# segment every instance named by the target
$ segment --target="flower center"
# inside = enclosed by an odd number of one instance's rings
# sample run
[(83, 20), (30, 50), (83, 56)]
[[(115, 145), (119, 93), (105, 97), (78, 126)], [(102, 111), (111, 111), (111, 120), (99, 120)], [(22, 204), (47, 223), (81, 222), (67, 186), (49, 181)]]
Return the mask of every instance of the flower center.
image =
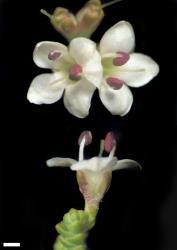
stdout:
[(128, 61), (130, 57), (128, 53), (122, 52), (117, 52), (116, 55), (117, 53), (117, 58), (116, 56), (113, 60), (113, 65), (115, 66), (119, 66), (123, 65)]
[(78, 64), (74, 64), (72, 65), (71, 66), (69, 72), (69, 78), (72, 80), (77, 80), (81, 79), (82, 67)]
[(123, 86), (124, 82), (120, 79), (113, 77), (108, 77), (106, 80), (107, 84), (114, 89), (117, 90), (121, 88)]
[(48, 58), (48, 59), (54, 61), (58, 58), (60, 57), (61, 53), (58, 51), (51, 51), (50, 53), (49, 51)]

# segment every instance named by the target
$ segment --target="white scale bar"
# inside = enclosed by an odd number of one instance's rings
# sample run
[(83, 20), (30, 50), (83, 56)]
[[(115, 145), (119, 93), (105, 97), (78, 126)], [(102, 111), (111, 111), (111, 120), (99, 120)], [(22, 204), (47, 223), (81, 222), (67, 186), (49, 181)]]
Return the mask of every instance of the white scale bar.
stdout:
[(20, 243), (5, 243), (4, 241), (3, 246), (4, 247), (20, 247)]

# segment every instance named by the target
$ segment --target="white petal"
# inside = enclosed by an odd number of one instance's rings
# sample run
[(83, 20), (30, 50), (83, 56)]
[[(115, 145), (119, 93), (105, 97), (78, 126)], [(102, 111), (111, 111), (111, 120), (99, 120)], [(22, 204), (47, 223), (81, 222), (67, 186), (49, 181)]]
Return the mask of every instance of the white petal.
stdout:
[(129, 23), (125, 21), (121, 21), (116, 24), (107, 31), (106, 32), (103, 36), (100, 42), (100, 48), (101, 54), (109, 53), (114, 52), (125, 52), (129, 53), (134, 49), (135, 43), (135, 38), (133, 29), (130, 23)]
[(131, 167), (135, 168), (139, 168), (140, 170), (142, 169), (141, 165), (137, 162), (133, 160), (127, 159), (123, 159), (125, 160), (119, 160), (115, 166), (113, 167), (113, 171), (116, 170), (124, 169), (129, 168), (133, 168)]
[(100, 54), (96, 51), (95, 51), (90, 60), (85, 64), (84, 63), (83, 70), (83, 74), (86, 79), (94, 85), (99, 88), (101, 84), (103, 76), (103, 70), (101, 62), (101, 58)]
[(133, 101), (133, 96), (129, 88), (124, 84), (123, 85), (121, 89), (115, 90), (110, 87), (105, 83), (104, 82), (102, 86), (99, 90), (99, 95), (102, 102), (109, 111), (114, 115), (118, 115), (123, 116), (128, 113), (132, 105)]
[(55, 158), (52, 158), (46, 161), (47, 166), (49, 167), (53, 167), (58, 166), (65, 167), (66, 165), (66, 167), (70, 166), (69, 167), (77, 162), (76, 160), (69, 158), (53, 157)]
[(79, 82), (68, 85), (65, 89), (64, 102), (64, 104), (66, 108), (70, 113), (79, 118), (83, 118), (87, 116), (89, 112), (90, 105), (92, 96), (95, 90), (95, 86), (90, 83), (85, 79), (83, 79), (79, 81)]
[(62, 79), (62, 75), (57, 73), (58, 74), (54, 74), (50, 73), (52, 74), (41, 74), (34, 78), (30, 86), (27, 94), (27, 98), (31, 103), (38, 104), (50, 104), (55, 102), (59, 100), (61, 97), (63, 93), (66, 82)]
[(83, 65), (88, 62), (87, 61), (91, 59), (96, 50), (96, 44), (92, 41), (90, 39), (84, 38), (76, 38), (72, 40), (69, 46), (69, 49), (70, 57), (71, 55), (76, 62), (77, 63), (81, 65)]
[(61, 52), (61, 56), (68, 57), (67, 47), (64, 45), (60, 43), (47, 41), (43, 41), (45, 42), (39, 42), (36, 46), (33, 53), (33, 59), (36, 65), (42, 68), (48, 68), (53, 69), (57, 68), (58, 60), (54, 61), (48, 59), (48, 54), (53, 51), (56, 51)]
[(102, 168), (100, 169), (103, 169), (107, 171), (108, 169), (108, 171), (112, 171), (114, 167), (117, 163), (117, 157), (110, 157), (112, 158), (108, 157), (103, 157), (106, 158), (107, 158), (107, 163), (105, 162), (107, 164), (102, 164)]
[(108, 170), (112, 171), (113, 167), (114, 166), (115, 166), (117, 162), (117, 158), (115, 157), (111, 158), (111, 159), (108, 157), (94, 157), (88, 160), (86, 160), (80, 161), (71, 166), (71, 169), (76, 171), (81, 170), (87, 170), (95, 172), (98, 172), (104, 170)]
[(91, 167), (90, 160), (82, 160), (84, 161), (79, 161), (74, 164), (71, 166), (71, 170), (75, 171), (84, 170), (90, 170)]
[(139, 87), (144, 85), (148, 83), (153, 78), (157, 75), (159, 71), (159, 67), (157, 63), (150, 57), (146, 55), (138, 53), (132, 53), (128, 62), (124, 65), (120, 67), (117, 73), (117, 77), (118, 75), (120, 79), (125, 81), (126, 84), (132, 87)]

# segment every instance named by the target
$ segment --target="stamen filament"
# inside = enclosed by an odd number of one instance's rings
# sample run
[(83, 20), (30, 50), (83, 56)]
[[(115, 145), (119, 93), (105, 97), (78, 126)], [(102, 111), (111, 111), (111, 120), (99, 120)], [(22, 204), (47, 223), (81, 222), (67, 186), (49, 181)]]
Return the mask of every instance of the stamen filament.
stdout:
[(99, 157), (101, 157), (104, 151), (104, 140), (101, 140), (100, 143), (100, 150), (98, 156)]
[(80, 144), (79, 149), (79, 161), (82, 161), (84, 158), (84, 151), (85, 143), (86, 141), (85, 136), (84, 136)]
[(47, 10), (41, 9), (40, 12), (44, 15), (50, 18), (53, 16), (46, 11)]
[(110, 152), (109, 157), (109, 159), (113, 158), (114, 154), (115, 154), (116, 146), (115, 144)]
[(102, 9), (114, 4), (123, 0), (114, 0), (112, 1), (101, 5)]

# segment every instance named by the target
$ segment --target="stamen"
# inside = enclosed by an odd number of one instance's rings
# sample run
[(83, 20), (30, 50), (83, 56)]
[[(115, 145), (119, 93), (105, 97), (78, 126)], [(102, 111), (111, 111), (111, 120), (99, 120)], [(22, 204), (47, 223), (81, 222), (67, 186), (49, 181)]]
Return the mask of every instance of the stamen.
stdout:
[(114, 155), (116, 150), (116, 145), (114, 146), (113, 147), (109, 155), (109, 159), (113, 158)]
[(124, 83), (122, 80), (114, 77), (108, 77), (106, 80), (107, 84), (114, 89), (117, 90), (121, 88), (122, 88), (122, 87)]
[(92, 135), (90, 131), (86, 130), (87, 131), (83, 131), (80, 135), (78, 140), (78, 144), (80, 145), (82, 140), (83, 140), (84, 136), (85, 138), (85, 144), (86, 146), (90, 144), (91, 144), (92, 140)]
[(109, 134), (108, 132), (105, 138), (104, 144), (104, 148), (107, 153), (111, 153), (113, 150), (115, 153), (116, 145), (116, 140), (114, 135), (113, 132), (109, 132)]
[(82, 132), (78, 140), (78, 144), (80, 145), (79, 150), (79, 161), (82, 161), (84, 158), (84, 148), (85, 146), (90, 144), (92, 141), (92, 135), (90, 131), (85, 131), (83, 132)]
[(49, 51), (48, 58), (48, 59), (54, 61), (58, 58), (60, 57), (61, 53), (58, 51), (51, 51), (50, 53)]
[(116, 56), (113, 60), (113, 65), (116, 66), (121, 66), (125, 64), (129, 59), (130, 57), (128, 53), (124, 52), (117, 52), (117, 58)]
[(69, 74), (69, 78), (72, 80), (77, 80), (81, 79), (82, 67), (78, 64), (73, 64), (70, 68)]
[(84, 152), (85, 142), (85, 138), (84, 136), (80, 144), (79, 151), (79, 161), (85, 160), (84, 159)]

